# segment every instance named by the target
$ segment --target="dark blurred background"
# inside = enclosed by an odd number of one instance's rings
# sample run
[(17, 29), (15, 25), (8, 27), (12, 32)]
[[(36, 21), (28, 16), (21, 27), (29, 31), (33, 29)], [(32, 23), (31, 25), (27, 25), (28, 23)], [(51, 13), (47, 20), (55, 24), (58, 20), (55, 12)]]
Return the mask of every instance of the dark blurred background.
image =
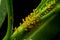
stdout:
[[(14, 19), (14, 27), (18, 27), (20, 22), (22, 22), (22, 20), (20, 19), (24, 18), (34, 10), (32, 9), (35, 9), (41, 1), (42, 0), (13, 0), (13, 7)], [(3, 40), (1, 39), (5, 36), (7, 29), (7, 23), (8, 25), (7, 20), (8, 20), (7, 17), (7, 15), (1, 29), (0, 30), (0, 40)], [(57, 40), (60, 38), (57, 36), (60, 36), (59, 32), (54, 38), (51, 39), (54, 40), (56, 39)]]

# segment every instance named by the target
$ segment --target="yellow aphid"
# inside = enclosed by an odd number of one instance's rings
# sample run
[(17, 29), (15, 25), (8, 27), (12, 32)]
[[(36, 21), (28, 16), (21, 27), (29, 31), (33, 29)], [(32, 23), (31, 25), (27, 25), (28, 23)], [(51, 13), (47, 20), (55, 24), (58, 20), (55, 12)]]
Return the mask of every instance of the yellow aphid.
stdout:
[(28, 23), (28, 20), (30, 20), (30, 17), (26, 17), (25, 19), (25, 23), (29, 24)]
[(32, 13), (29, 14), (32, 15)]
[(50, 5), (46, 3), (47, 8), (51, 8), (51, 6)]
[(14, 30), (19, 32), (17, 28), (15, 26)]
[(34, 16), (31, 18), (35, 20), (36, 18), (36, 16)]
[(33, 17), (37, 17), (36, 16), (35, 12)]
[(25, 18), (26, 22), (29, 20), (31, 20), (31, 19), (28, 14), (28, 17)]
[(34, 18), (36, 16), (35, 12), (34, 14)]
[(35, 14), (33, 17), (34, 18), (36, 18)]
[(27, 27), (29, 28), (33, 28), (35, 26), (31, 25), (29, 26)]
[(34, 24), (34, 22), (30, 23), (33, 24)]
[(17, 29), (15, 26), (14, 30), (16, 31)]
[(28, 21), (28, 17), (26, 17), (25, 20)]
[(51, 6), (46, 6), (49, 8), (51, 8)]
[(23, 27), (24, 25), (25, 24), (20, 25)]
[(33, 12), (35, 12), (35, 9), (33, 9)]
[(38, 13), (38, 11), (35, 12)]
[(24, 22), (24, 19), (21, 20)]
[(21, 26), (21, 23), (20, 24)]
[(33, 12), (36, 13), (36, 9), (33, 9)]
[(31, 19), (28, 14), (28, 20), (32, 20)]

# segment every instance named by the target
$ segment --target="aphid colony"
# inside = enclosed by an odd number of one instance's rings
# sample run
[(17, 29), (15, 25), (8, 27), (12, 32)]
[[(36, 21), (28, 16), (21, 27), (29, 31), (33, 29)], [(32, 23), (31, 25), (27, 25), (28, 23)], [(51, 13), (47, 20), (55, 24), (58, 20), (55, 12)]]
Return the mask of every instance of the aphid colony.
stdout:
[[(23, 23), (25, 23), (30, 25), (27, 27), (28, 28), (24, 30), (27, 31), (27, 29), (30, 29), (34, 28), (38, 25), (34, 23), (36, 23), (36, 21), (39, 21), (35, 18), (35, 14), (33, 17), (29, 17), (32, 16), (32, 13), (26, 17), (24, 21), (24, 19), (22, 19)], [(35, 20), (31, 23), (30, 24), (27, 22), (30, 20), (32, 20), (33, 19)], [(20, 24), (23, 28), (24, 24), (21, 24), (20, 22)], [(17, 30), (18, 32), (18, 30), (15, 26), (14, 30)], [(35, 12), (34, 9), (33, 11)]]
[[(43, 12), (42, 13), (40, 16), (42, 17), (43, 16), (49, 12), (53, 9), (55, 4), (56, 4), (55, 0), (52, 1), (48, 3), (48, 1), (45, 5), (46, 8), (47, 6), (47, 9)], [(44, 10), (44, 9), (43, 8), (43, 10)]]
[[(36, 21), (37, 22), (39, 22), (40, 18), (41, 17), (45, 15), (52, 9), (52, 5), (56, 3), (55, 0), (54, 0), (50, 2), (45, 4), (47, 8), (44, 12), (42, 12), (40, 16), (37, 18), (36, 15), (39, 14), (39, 10), (35, 9), (33, 9), (33, 13), (29, 13), (31, 14), (29, 15), (24, 19), (26, 20), (22, 19), (23, 23), (26, 23), (30, 25), (27, 27), (28, 28), (24, 30), (27, 31), (28, 29), (32, 29), (36, 27), (37, 27)], [(33, 19), (34, 19), (32, 23), (29, 24), (28, 21), (32, 20)], [(13, 29), (18, 31), (16, 27)], [(22, 24), (22, 27), (25, 25), (20, 23), (21, 26)], [(42, 8), (42, 10), (43, 10), (43, 9)]]

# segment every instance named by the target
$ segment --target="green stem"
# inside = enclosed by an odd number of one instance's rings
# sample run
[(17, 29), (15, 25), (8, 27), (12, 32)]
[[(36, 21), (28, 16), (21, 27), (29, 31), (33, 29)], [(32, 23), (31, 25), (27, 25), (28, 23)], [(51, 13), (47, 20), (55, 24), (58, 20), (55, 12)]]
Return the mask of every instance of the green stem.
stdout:
[(6, 6), (8, 14), (8, 25), (7, 32), (4, 38), (2, 39), (5, 40), (10, 40), (10, 37), (12, 33), (13, 21), (13, 17), (12, 6), (12, 0), (6, 0)]

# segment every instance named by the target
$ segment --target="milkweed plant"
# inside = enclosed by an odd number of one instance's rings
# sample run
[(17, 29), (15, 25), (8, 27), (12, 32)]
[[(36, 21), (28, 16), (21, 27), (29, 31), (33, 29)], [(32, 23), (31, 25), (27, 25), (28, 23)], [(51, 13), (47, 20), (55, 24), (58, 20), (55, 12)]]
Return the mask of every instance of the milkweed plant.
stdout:
[[(41, 0), (41, 1), (35, 9), (33, 9), (33, 13), (32, 11), (27, 17), (26, 15), (25, 19), (20, 19), (24, 22), (19, 24), (21, 25), (17, 27), (19, 28), (15, 27), (14, 29), (13, 26), (14, 20), (13, 15), (14, 17), (13, 11), (13, 7), (12, 0), (0, 0), (0, 30), (2, 26), (2, 22), (3, 23), (5, 18), (6, 12), (7, 10), (8, 20), (8, 26), (6, 34), (2, 40), (51, 40), (59, 31), (60, 33), (60, 27), (59, 22), (58, 24), (60, 17), (59, 19), (60, 15), (59, 16), (60, 8), (60, 0)], [(14, 31), (13, 32), (13, 30), (14, 30)], [(29, 32), (28, 33), (28, 31), (29, 31)]]

